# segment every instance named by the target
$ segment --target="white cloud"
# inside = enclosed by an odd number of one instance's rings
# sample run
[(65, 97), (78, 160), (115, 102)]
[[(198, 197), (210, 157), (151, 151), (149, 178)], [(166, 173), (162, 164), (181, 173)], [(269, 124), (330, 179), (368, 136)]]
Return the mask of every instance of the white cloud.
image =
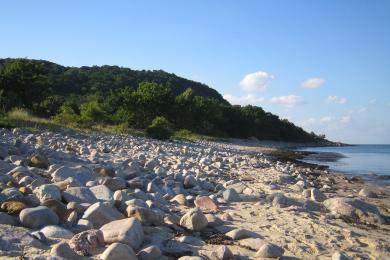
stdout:
[(302, 83), (302, 86), (306, 88), (310, 88), (312, 89), (321, 87), (325, 82), (325, 79), (319, 78), (310, 78), (306, 80)]
[(259, 71), (245, 75), (243, 79), (240, 81), (240, 85), (243, 90), (247, 92), (249, 92), (264, 91), (269, 83), (274, 77), (274, 76), (266, 72), (262, 71)]
[(230, 102), (231, 104), (236, 105), (246, 105), (250, 104), (254, 105), (258, 105), (265, 102), (265, 98), (261, 97), (257, 97), (256, 95), (250, 94), (249, 94), (245, 96), (234, 96), (230, 94), (227, 94), (223, 95), (223, 98)]
[(340, 122), (346, 124), (350, 122), (351, 120), (351, 116), (348, 115), (346, 116), (341, 117)]
[(376, 104), (377, 100), (376, 98), (373, 98), (369, 100), (369, 104)]
[(333, 122), (335, 119), (333, 117), (329, 116), (323, 116), (325, 117), (321, 117), (319, 120), (319, 122), (323, 124), (327, 124)]
[(333, 96), (327, 96), (329, 97), (325, 100), (329, 103), (343, 104), (347, 103), (347, 99), (343, 97)]
[(302, 124), (302, 125), (306, 126), (310, 126), (316, 123), (317, 121), (316, 119), (311, 117), (312, 118), (309, 118), (303, 121)]
[(356, 111), (358, 114), (360, 114), (364, 113), (368, 111), (367, 107), (363, 107), (359, 109)]
[(303, 101), (302, 97), (294, 95), (290, 95), (286, 96), (272, 97), (270, 100), (271, 103), (280, 104), (289, 107), (293, 107), (299, 104), (303, 104), (304, 103), (304, 99)]

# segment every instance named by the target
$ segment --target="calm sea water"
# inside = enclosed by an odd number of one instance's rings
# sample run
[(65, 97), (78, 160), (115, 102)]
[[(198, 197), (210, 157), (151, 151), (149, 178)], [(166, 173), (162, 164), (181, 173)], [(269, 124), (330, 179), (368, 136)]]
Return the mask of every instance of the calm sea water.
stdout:
[[(368, 176), (375, 175), (383, 176), (384, 175), (390, 176), (390, 145), (353, 145), (355, 146), (337, 147), (313, 147), (300, 149), (300, 150), (311, 151), (321, 153), (317, 156), (309, 156), (302, 161), (304, 161), (326, 165), (332, 170), (348, 174)], [(342, 156), (335, 159), (335, 155), (338, 154)]]

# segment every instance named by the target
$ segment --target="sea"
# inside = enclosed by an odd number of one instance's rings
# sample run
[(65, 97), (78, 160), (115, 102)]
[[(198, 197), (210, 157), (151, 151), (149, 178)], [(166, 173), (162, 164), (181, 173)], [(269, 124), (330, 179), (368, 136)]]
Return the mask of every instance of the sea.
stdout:
[(329, 169), (333, 171), (350, 175), (357, 175), (367, 179), (386, 180), (386, 182), (390, 180), (390, 145), (365, 145), (358, 145), (335, 147), (308, 147), (298, 149), (305, 151), (316, 152), (317, 154), (310, 155), (301, 160), (305, 162), (330, 166)]

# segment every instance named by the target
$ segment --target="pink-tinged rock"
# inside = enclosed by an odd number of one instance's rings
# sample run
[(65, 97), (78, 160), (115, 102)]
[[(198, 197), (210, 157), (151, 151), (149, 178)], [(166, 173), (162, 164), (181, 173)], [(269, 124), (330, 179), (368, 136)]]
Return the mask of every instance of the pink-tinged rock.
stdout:
[(204, 209), (212, 210), (214, 211), (218, 209), (218, 205), (210, 198), (206, 196), (201, 196), (203, 197), (198, 197), (194, 202), (196, 207), (198, 207)]
[(70, 247), (78, 253), (83, 255), (85, 256), (92, 255), (94, 251), (95, 250), (100, 247), (104, 246), (104, 239), (102, 231), (98, 230), (88, 230), (77, 234), (71, 239), (69, 243)]

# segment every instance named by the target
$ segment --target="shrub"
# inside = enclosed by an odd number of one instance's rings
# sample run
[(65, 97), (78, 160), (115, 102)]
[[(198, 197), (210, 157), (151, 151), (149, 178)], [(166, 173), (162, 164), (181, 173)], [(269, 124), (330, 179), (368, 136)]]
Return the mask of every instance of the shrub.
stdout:
[(146, 130), (146, 135), (151, 138), (163, 140), (168, 139), (172, 136), (173, 132), (171, 123), (164, 117), (160, 116), (154, 118), (152, 122), (148, 127)]
[(66, 104), (65, 104), (60, 107), (60, 113), (53, 117), (53, 120), (57, 123), (62, 124), (66, 124), (77, 125), (80, 120), (80, 118), (73, 109), (72, 107)]
[(80, 106), (80, 116), (82, 121), (86, 123), (102, 122), (104, 119), (104, 112), (101, 108), (99, 104), (96, 100), (94, 100), (84, 103)]
[(0, 128), (4, 128), (9, 129), (13, 128), (13, 126), (9, 121), (8, 119), (0, 116)]
[(22, 108), (14, 108), (14, 109), (7, 113), (7, 117), (12, 120), (19, 120), (28, 121), (32, 116), (28, 111)]

